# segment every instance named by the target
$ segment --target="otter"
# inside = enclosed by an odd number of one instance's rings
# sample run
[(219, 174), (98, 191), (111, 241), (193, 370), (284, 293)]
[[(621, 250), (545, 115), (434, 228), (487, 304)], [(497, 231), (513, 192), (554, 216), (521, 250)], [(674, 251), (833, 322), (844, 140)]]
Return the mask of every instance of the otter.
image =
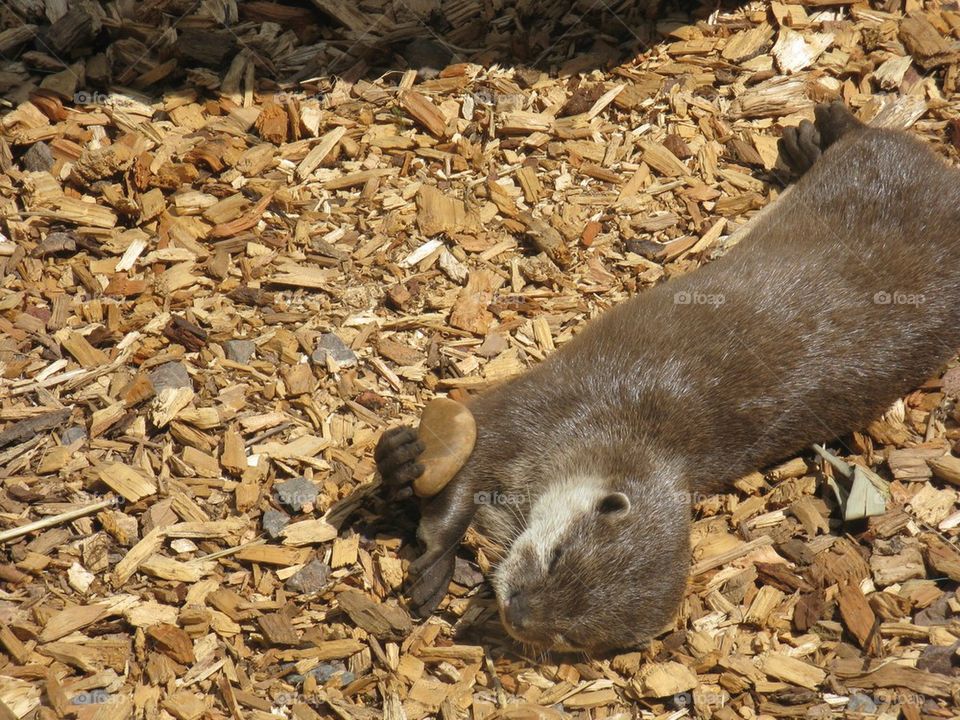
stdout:
[[(549, 649), (601, 651), (637, 645), (661, 631), (672, 619), (683, 596), (689, 569), (690, 495), (724, 491), (738, 478), (810, 446), (864, 426), (953, 357), (960, 343), (960, 175), (923, 142), (902, 131), (872, 128), (860, 122), (840, 102), (815, 108), (815, 120), (783, 131), (780, 156), (800, 177), (726, 255), (689, 274), (658, 285), (605, 312), (542, 363), (470, 401), (477, 425), (476, 445), (466, 464), (440, 494), (423, 501), (418, 534), (424, 551), (409, 567), (407, 593), (414, 611), (429, 616), (442, 600), (453, 572), (456, 549), (471, 523), (506, 549), (491, 578), (503, 624), (515, 639)], [(413, 429), (400, 427), (385, 432), (374, 454), (385, 483), (404, 486), (423, 472), (417, 458), (422, 448)]]

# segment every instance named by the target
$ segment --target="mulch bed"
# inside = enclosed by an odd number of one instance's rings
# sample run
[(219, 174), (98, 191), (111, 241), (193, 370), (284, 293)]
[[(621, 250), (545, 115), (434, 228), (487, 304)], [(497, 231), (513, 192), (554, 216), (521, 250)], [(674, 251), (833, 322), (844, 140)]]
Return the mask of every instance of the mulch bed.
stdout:
[(960, 714), (960, 413), (960, 368), (931, 379), (867, 428), (829, 446), (848, 462), (872, 468), (892, 484), (885, 514), (845, 524), (824, 479), (836, 473), (810, 453), (743, 479), (734, 492), (697, 503), (690, 588), (675, 624), (645, 648), (603, 657), (531, 654), (504, 635), (484, 575), (492, 560), (482, 538), (470, 534), (438, 616), (422, 623), (409, 616), (399, 588), (414, 551), (415, 506), (386, 501), (379, 490), (371, 451), (384, 427), (415, 419), (436, 393), (462, 398), (539, 362), (606, 307), (719, 256), (742, 237), (745, 224), (784, 189), (775, 144), (782, 128), (812, 117), (813, 103), (838, 97), (873, 124), (910, 129), (955, 164), (960, 154), (960, 10), (954, 2), (760, 3), (683, 13), (632, 2), (374, 0), (346, 3), (10, 0), (0, 6), (0, 482), (0, 718), (56, 718), (470, 718), (799, 717), (850, 714), (942, 719)]

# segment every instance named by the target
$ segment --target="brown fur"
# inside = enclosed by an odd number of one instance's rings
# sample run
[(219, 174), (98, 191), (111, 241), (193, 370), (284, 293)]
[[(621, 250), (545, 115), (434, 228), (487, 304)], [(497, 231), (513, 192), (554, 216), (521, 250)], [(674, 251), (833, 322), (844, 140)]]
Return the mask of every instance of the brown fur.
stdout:
[[(494, 583), (508, 629), (520, 639), (555, 647), (598, 649), (626, 646), (650, 637), (669, 621), (681, 599), (688, 570), (689, 494), (719, 491), (741, 476), (804, 448), (863, 426), (949, 359), (960, 344), (960, 172), (948, 167), (923, 143), (902, 132), (864, 128), (837, 104), (818, 110), (818, 123), (786, 132), (782, 148), (786, 159), (799, 169), (811, 168), (726, 256), (689, 275), (664, 283), (608, 311), (539, 366), (475, 400), (471, 407), (479, 425), (476, 449), (465, 467), (442, 494), (424, 503), (419, 534), (426, 551), (411, 568), (410, 598), (420, 612), (431, 613), (442, 598), (452, 572), (455, 549), (471, 521), (510, 548), (526, 527), (536, 501), (562, 481), (587, 475), (601, 478), (604, 493), (623, 493), (629, 502), (578, 514), (567, 524), (550, 558), (520, 545)], [(384, 473), (394, 478), (416, 473), (415, 448), (407, 439), (407, 454)]]

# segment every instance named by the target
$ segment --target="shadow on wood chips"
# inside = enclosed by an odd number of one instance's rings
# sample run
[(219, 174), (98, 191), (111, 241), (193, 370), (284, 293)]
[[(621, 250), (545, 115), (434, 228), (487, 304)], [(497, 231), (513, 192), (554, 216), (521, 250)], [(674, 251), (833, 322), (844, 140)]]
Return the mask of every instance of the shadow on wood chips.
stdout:
[[(96, 4), (74, 6), (51, 24), (44, 15), (42, 3), (3, 4), (0, 9), (3, 26), (18, 29), (0, 48), (5, 58), (21, 60), (27, 67), (52, 74), (74, 62), (85, 61), (83, 78), (88, 89), (97, 90), (116, 84), (146, 91), (214, 81), (210, 75), (227, 75), (237, 54), (249, 54), (257, 68), (257, 77), (283, 90), (308, 80), (335, 76), (346, 80), (371, 79), (413, 68), (427, 75), (449, 65), (462, 62), (553, 71), (567, 76), (596, 69), (610, 69), (662, 39), (655, 26), (658, 19), (663, 26), (705, 18), (722, 4), (680, 0), (368, 0), (359, 3), (336, 0), (269, 2), (239, 0), (208, 9), (186, 0), (155, 0), (137, 3), (123, 0), (101, 14), (95, 11)], [(0, 78), (0, 92), (14, 86)]]

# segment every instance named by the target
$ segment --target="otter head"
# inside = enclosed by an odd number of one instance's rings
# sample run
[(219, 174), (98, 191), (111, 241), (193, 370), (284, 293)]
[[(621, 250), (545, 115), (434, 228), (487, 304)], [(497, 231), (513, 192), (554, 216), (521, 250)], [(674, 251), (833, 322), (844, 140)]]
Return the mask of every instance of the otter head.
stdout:
[(492, 581), (497, 597), (501, 618), (508, 632), (518, 640), (561, 651), (579, 650), (600, 651), (625, 647), (647, 640), (662, 630), (671, 619), (682, 597), (689, 568), (689, 500), (687, 494), (666, 482), (619, 482), (580, 476), (558, 481), (533, 503), (526, 526), (495, 571)]

